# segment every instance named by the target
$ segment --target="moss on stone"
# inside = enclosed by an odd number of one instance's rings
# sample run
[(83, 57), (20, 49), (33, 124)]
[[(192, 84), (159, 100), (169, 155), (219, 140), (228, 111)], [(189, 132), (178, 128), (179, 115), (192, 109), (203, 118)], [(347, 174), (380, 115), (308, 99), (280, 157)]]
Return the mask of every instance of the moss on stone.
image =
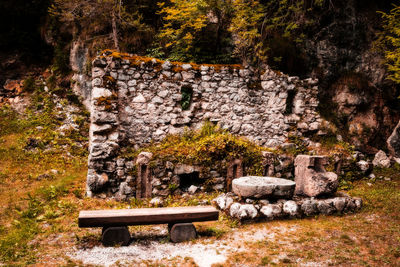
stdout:
[[(165, 61), (158, 59), (150, 57), (140, 56), (124, 53), (118, 52), (114, 50), (106, 49), (101, 52), (101, 58), (112, 57), (116, 59), (127, 60), (130, 62), (131, 66), (140, 66), (143, 64), (153, 67), (156, 71), (160, 71), (162, 69), (161, 66)], [(202, 66), (208, 67), (214, 71), (219, 72), (225, 69), (229, 70), (238, 69), (242, 69), (245, 67), (239, 64), (201, 64), (178, 62), (174, 61), (169, 63), (173, 64), (172, 65), (172, 70), (175, 72), (180, 72), (184, 69), (181, 66), (184, 64), (190, 64), (193, 70), (200, 70)]]

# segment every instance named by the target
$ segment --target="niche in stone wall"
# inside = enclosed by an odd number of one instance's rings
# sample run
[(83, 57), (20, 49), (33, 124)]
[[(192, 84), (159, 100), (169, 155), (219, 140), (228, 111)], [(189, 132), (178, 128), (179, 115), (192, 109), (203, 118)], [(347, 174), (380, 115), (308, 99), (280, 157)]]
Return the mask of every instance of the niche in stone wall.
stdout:
[(180, 189), (184, 192), (186, 192), (190, 186), (194, 185), (195, 186), (200, 187), (202, 186), (204, 181), (200, 178), (199, 177), (199, 172), (197, 171), (189, 173), (185, 173), (178, 175), (180, 179), (179, 189)]
[(193, 95), (193, 90), (192, 86), (188, 85), (185, 85), (181, 87), (181, 93), (182, 97), (180, 105), (181, 104), (182, 111), (183, 110), (188, 110), (190, 107)]
[(226, 189), (228, 192), (232, 190), (232, 180), (236, 178), (242, 177), (244, 173), (243, 172), (243, 164), (242, 159), (236, 159), (232, 161), (231, 161), (229, 165), (227, 170)]

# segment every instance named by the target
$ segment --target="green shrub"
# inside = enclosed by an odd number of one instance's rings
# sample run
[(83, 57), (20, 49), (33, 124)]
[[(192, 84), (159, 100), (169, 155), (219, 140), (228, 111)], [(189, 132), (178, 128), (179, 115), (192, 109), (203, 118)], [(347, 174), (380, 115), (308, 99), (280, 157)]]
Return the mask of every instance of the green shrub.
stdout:
[(383, 23), (381, 32), (378, 34), (378, 38), (375, 44), (378, 48), (380, 50), (384, 53), (386, 66), (389, 72), (388, 78), (397, 83), (400, 83), (400, 6), (394, 5), (394, 8), (388, 13), (382, 12), (378, 12), (382, 15)]
[(32, 77), (30, 76), (24, 80), (23, 83), (23, 90), (26, 92), (31, 92), (35, 91), (36, 87), (35, 83), (35, 79)]

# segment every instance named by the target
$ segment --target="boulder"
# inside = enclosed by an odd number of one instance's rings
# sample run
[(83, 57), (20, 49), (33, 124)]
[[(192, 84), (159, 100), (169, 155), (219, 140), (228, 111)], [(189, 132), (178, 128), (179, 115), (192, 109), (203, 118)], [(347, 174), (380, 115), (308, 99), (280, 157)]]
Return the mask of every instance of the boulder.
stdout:
[(333, 205), (337, 211), (337, 212), (342, 213), (347, 204), (347, 199), (344, 197), (337, 197), (333, 199), (332, 202)]
[(230, 208), (230, 207), (233, 203), (233, 198), (230, 197), (224, 194), (222, 194), (213, 200), (212, 202), (215, 203), (220, 210), (224, 210)]
[(361, 160), (356, 163), (356, 164), (359, 169), (360, 169), (363, 174), (366, 174), (370, 169), (370, 163), (364, 160)]
[(299, 214), (299, 207), (295, 201), (291, 200), (284, 202), (283, 207), (283, 212), (288, 215), (292, 217), (297, 217)]
[(188, 193), (191, 194), (193, 194), (197, 191), (198, 187), (194, 185), (191, 185), (188, 189)]
[(149, 164), (150, 161), (153, 155), (151, 152), (141, 152), (138, 156), (136, 162), (136, 164), (141, 165), (145, 165)]
[(380, 150), (375, 155), (373, 162), (372, 162), (374, 167), (387, 168), (389, 168), (391, 164), (390, 163), (390, 159), (389, 159), (384, 151)]
[(313, 197), (330, 194), (336, 192), (338, 185), (338, 177), (335, 173), (331, 172), (326, 172), (324, 165), (326, 165), (327, 159), (323, 156), (318, 156), (298, 155), (295, 160), (295, 184), (296, 182), (295, 194), (299, 195), (303, 195)]
[(317, 206), (318, 210), (321, 214), (328, 215), (333, 214), (336, 210), (333, 203), (332, 199), (328, 199), (326, 200), (322, 200), (318, 201)]
[(232, 217), (236, 218), (241, 206), (241, 204), (239, 203), (233, 203), (230, 207), (229, 213), (231, 217)]
[(362, 205), (363, 203), (361, 198), (354, 198), (354, 202), (356, 207), (356, 210), (360, 210), (362, 207)]
[(310, 216), (318, 213), (318, 211), (317, 202), (313, 199), (309, 199), (305, 201), (301, 204), (301, 211), (305, 214), (303, 215)]
[(290, 180), (271, 177), (249, 176), (234, 179), (232, 182), (232, 188), (233, 192), (242, 197), (247, 198), (247, 197), (256, 198), (270, 197), (279, 198), (291, 198), (293, 194), (295, 186), (294, 182)]
[(260, 213), (264, 216), (269, 219), (273, 219), (282, 216), (282, 205), (280, 204), (269, 204), (265, 206), (264, 206), (260, 209)]
[(399, 122), (395, 128), (392, 133), (387, 140), (387, 145), (390, 155), (394, 157), (399, 158), (400, 156), (400, 120)]
[(252, 219), (256, 218), (258, 214), (258, 212), (254, 205), (248, 204), (244, 204), (242, 205), (238, 203), (235, 203), (231, 205), (230, 212), (231, 217), (233, 217), (239, 219), (239, 220)]
[(159, 207), (163, 206), (163, 202), (164, 203), (162, 198), (160, 197), (156, 197), (152, 199), (151, 199), (149, 203), (152, 206)]

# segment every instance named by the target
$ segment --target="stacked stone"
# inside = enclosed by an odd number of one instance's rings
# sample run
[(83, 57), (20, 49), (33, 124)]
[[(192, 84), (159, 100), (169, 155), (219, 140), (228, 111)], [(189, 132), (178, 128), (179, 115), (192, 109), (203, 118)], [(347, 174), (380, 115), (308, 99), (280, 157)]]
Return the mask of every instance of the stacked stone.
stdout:
[[(159, 141), (169, 134), (183, 133), (185, 127), (199, 128), (205, 120), (210, 120), (233, 133), (247, 137), (260, 145), (273, 147), (286, 141), (290, 127), (298, 125), (300, 132), (294, 134), (301, 134), (307, 131), (316, 131), (319, 126), (320, 118), (316, 112), (318, 88), (314, 79), (302, 80), (275, 72), (268, 68), (261, 76), (256, 75), (250, 67), (224, 66), (181, 64), (174, 64), (153, 59), (140, 62), (128, 58), (103, 55), (94, 60), (92, 72), (92, 88), (89, 168), (87, 181), (88, 195), (99, 192), (106, 192), (114, 196), (119, 190), (121, 183), (126, 182), (123, 189), (128, 192), (134, 191), (132, 179), (127, 176), (123, 166), (117, 166), (117, 160), (121, 145), (129, 145), (138, 148), (151, 141)], [(181, 110), (182, 88), (190, 88), (193, 92), (188, 110)], [(294, 92), (293, 103), (287, 102), (289, 91)], [(292, 114), (287, 114), (288, 106), (292, 107)], [(127, 184), (132, 184), (131, 188), (126, 189)]]
[[(165, 162), (157, 162), (152, 170), (153, 179), (152, 180), (152, 195), (164, 197), (173, 194), (193, 193), (197, 191), (204, 191), (223, 190), (225, 187), (226, 179), (222, 176), (220, 172), (215, 169), (204, 169), (203, 167), (183, 164), (179, 163), (174, 165), (172, 162), (167, 161)], [(205, 181), (199, 185), (195, 185), (189, 184), (194, 192), (190, 192), (189, 188), (182, 188), (181, 184), (186, 182), (181, 180), (181, 175), (186, 174), (192, 174), (197, 172), (200, 180)]]
[(255, 220), (259, 219), (269, 220), (289, 218), (299, 218), (313, 216), (320, 214), (328, 215), (350, 213), (360, 210), (362, 206), (362, 200), (359, 198), (353, 198), (344, 194), (341, 196), (325, 199), (303, 198), (293, 200), (281, 199), (274, 201), (263, 199), (257, 200), (251, 199), (247, 199), (243, 202), (235, 195), (231, 193), (219, 195), (213, 202), (216, 207), (230, 216), (241, 221), (250, 220)]

